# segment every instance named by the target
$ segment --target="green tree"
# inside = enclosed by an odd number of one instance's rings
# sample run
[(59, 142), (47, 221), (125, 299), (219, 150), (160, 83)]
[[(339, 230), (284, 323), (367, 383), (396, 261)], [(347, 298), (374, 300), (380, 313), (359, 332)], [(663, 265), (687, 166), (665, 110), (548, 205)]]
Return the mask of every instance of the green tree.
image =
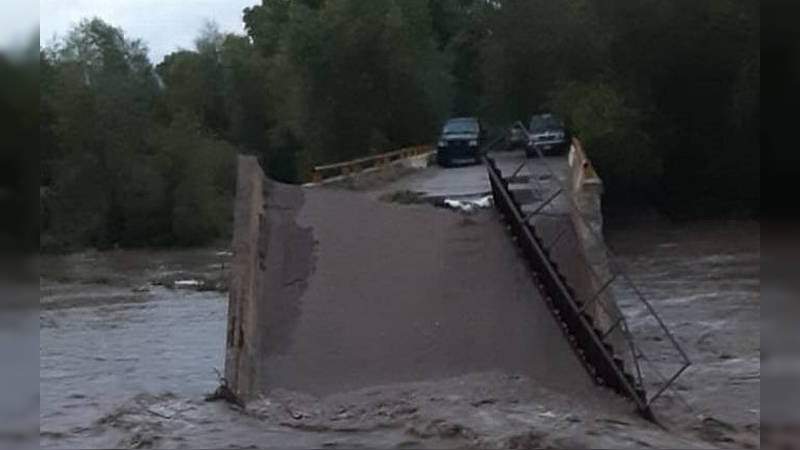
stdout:
[[(644, 124), (664, 161), (663, 190), (659, 197), (667, 208), (718, 213), (720, 205), (729, 210), (740, 208), (746, 203), (757, 203), (759, 178), (751, 168), (758, 167), (757, 114), (758, 77), (752, 69), (756, 66), (759, 36), (758, 4), (742, 0), (713, 0), (666, 2), (622, 0), (600, 3), (601, 18), (612, 38), (610, 54), (614, 76), (634, 95), (654, 106), (653, 113)], [(746, 128), (745, 136), (739, 133)]]
[(223, 48), (226, 37), (221, 33), (213, 22), (208, 22), (201, 31), (200, 35), (195, 41), (196, 51), (183, 50), (167, 55), (163, 62), (159, 64), (156, 70), (165, 86), (165, 99), (168, 118), (177, 113), (190, 114), (196, 117), (202, 124), (205, 129), (220, 136), (229, 137), (230, 120), (226, 106), (227, 82), (223, 65)]
[(501, 3), (489, 21), (491, 38), (485, 40), (482, 53), (484, 89), (484, 103), (488, 114), (502, 123), (506, 123), (527, 118), (534, 112), (542, 110), (549, 95), (559, 82), (591, 80), (604, 66), (606, 42), (597, 22), (593, 4), (587, 0), (510, 0)]
[(564, 84), (552, 94), (549, 103), (550, 108), (566, 118), (570, 127), (582, 143), (597, 169), (602, 175), (611, 194), (620, 197), (635, 198), (647, 192), (652, 193), (661, 174), (662, 163), (660, 158), (653, 148), (651, 139), (643, 130), (641, 122), (642, 113), (629, 105), (620, 91), (607, 83), (599, 81), (591, 82), (572, 82)]
[(130, 179), (130, 168), (138, 152), (146, 146), (146, 137), (150, 122), (150, 111), (157, 94), (157, 82), (142, 43), (135, 40), (127, 40), (122, 31), (99, 20), (84, 20), (69, 33), (60, 46), (51, 51), (55, 73), (45, 87), (53, 90), (47, 94), (55, 118), (53, 128), (62, 157), (57, 161), (58, 169), (52, 176), (51, 218), (56, 232), (64, 236), (64, 241), (102, 246), (119, 242), (125, 232), (124, 200)]
[[(274, 39), (278, 39), (280, 52), (276, 55), (276, 72), (296, 82), (284, 89), (287, 105), (284, 123), (302, 143), (308, 159), (315, 162), (334, 161), (356, 157), (372, 151), (384, 151), (392, 147), (428, 141), (438, 121), (446, 110), (447, 98), (439, 95), (447, 90), (447, 77), (443, 59), (437, 51), (426, 1), (402, 2), (382, 0), (368, 2), (351, 0), (342, 2), (325, 2), (318, 10), (299, 2), (290, 2), (285, 13), (286, 22), (277, 28), (261, 27), (275, 31), (263, 45), (263, 34), (255, 33), (251, 35), (258, 48), (272, 48)], [(268, 11), (276, 11), (275, 2), (264, 2), (265, 6), (272, 5)], [(254, 23), (249, 29), (258, 28)]]
[(225, 106), (230, 122), (230, 127), (227, 134), (230, 140), (240, 146), (244, 151), (263, 156), (268, 152), (268, 131), (275, 122), (274, 96), (270, 89), (269, 75), (271, 68), (268, 60), (263, 57), (245, 37), (228, 35), (223, 42), (221, 50), (221, 59), (224, 72), (224, 92)]
[[(213, 65), (201, 58), (219, 58), (219, 42), (210, 38), (197, 44), (206, 53), (197, 61), (187, 52), (171, 56), (161, 72), (172, 82), (182, 73), (188, 78), (197, 73), (201, 82), (195, 84), (160, 87), (158, 78), (146, 55), (146, 48), (139, 41), (127, 39), (122, 31), (94, 18), (81, 22), (58, 45), (39, 53), (45, 72), (42, 87), (42, 109), (49, 119), (39, 133), (54, 140), (46, 146), (46, 209), (48, 222), (46, 247), (161, 245), (171, 243), (198, 244), (223, 234), (229, 215), (228, 207), (233, 190), (233, 146), (209, 135), (226, 129), (208, 117), (225, 117), (225, 109), (217, 116), (222, 105), (205, 103), (208, 99), (218, 100), (214, 93), (199, 102), (191, 94), (193, 89), (207, 88), (204, 82), (219, 74), (202, 70)], [(198, 71), (185, 70), (198, 61)]]
[(176, 117), (168, 127), (156, 132), (155, 143), (160, 152), (158, 166), (166, 183), (164, 190), (168, 207), (165, 217), (168, 218), (167, 228), (172, 241), (185, 245), (198, 245), (224, 235), (230, 224), (231, 213), (229, 207), (234, 187), (234, 164), (235, 148), (223, 141), (206, 136), (194, 117), (183, 114)]

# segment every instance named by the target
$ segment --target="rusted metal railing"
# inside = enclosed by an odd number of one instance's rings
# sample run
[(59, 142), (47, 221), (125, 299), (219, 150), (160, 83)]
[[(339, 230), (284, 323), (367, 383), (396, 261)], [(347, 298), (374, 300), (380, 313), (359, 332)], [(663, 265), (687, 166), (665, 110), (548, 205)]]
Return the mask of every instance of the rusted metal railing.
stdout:
[[(532, 269), (537, 285), (590, 373), (600, 382), (632, 400), (643, 415), (654, 421), (651, 406), (690, 365), (690, 360), (652, 305), (623, 269), (594, 226), (583, 217), (572, 193), (577, 187), (564, 185), (549, 165), (548, 159), (539, 151), (536, 157), (538, 166), (544, 168), (555, 185), (550, 188), (539, 186), (540, 190), (553, 194), (543, 196), (529, 213), (523, 213), (523, 206), (509, 190), (509, 183), (530, 163), (527, 159), (508, 176), (504, 176), (491, 157), (485, 158), (496, 206), (505, 220)], [(552, 259), (551, 252), (556, 244), (572, 226), (587, 231), (588, 237), (608, 261), (608, 273), (599, 273), (590, 261), (581, 259), (579, 263), (585, 266), (594, 287), (594, 292), (580, 293), (576, 291)], [(545, 216), (555, 197), (561, 197), (575, 213), (570, 215), (574, 223), (554, 232), (555, 237), (550, 243), (543, 241), (533, 216)], [(571, 183), (601, 183), (590, 161), (583, 151), (579, 141), (573, 140), (570, 156)], [(647, 337), (648, 345), (637, 339), (625, 313), (598, 299), (607, 292), (618, 301), (624, 301), (623, 310), (636, 311), (637, 321), (652, 323)], [(597, 306), (614, 321), (606, 327), (602, 326), (592, 314), (587, 314), (588, 309)], [(614, 342), (610, 339), (612, 333), (621, 333), (622, 341)], [(530, 176), (531, 182), (538, 183), (537, 176)], [(657, 349), (650, 344), (658, 344), (665, 348)]]
[(568, 338), (578, 352), (580, 360), (589, 372), (596, 380), (633, 401), (645, 417), (652, 418), (645, 396), (633, 378), (625, 372), (624, 368), (615, 358), (615, 354), (609, 345), (605, 343), (589, 319), (581, 310), (582, 305), (574, 297), (574, 293), (545, 250), (530, 224), (523, 215), (520, 204), (515, 201), (501, 172), (491, 158), (485, 158), (492, 190), (496, 206), (503, 216), (532, 271), (535, 283)]

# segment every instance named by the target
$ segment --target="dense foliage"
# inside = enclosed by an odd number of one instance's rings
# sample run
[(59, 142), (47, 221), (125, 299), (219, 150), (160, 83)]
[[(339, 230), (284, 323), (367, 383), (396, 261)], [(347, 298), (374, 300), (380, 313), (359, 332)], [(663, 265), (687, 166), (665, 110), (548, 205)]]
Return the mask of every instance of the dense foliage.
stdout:
[(242, 12), (246, 36), (222, 34), (211, 24), (200, 32), (194, 49), (174, 52), (155, 65), (148, 60), (144, 45), (98, 19), (84, 21), (59, 43), (41, 50), (42, 245), (53, 247), (74, 245), (197, 244), (225, 234), (230, 214), (226, 212), (233, 190), (233, 156), (236, 151), (258, 155), (270, 175), (284, 182), (299, 182), (307, 176), (309, 166), (431, 141), (441, 121), (449, 115), (477, 115), (502, 126), (546, 109), (561, 113), (581, 139), (608, 184), (611, 202), (643, 197), (660, 203), (667, 212), (756, 213), (759, 205), (760, 23), (758, 3), (746, 0), (614, 0), (264, 0)]
[[(226, 207), (232, 192), (234, 147), (213, 133), (216, 105), (194, 105), (197, 94), (172, 102), (180, 93), (175, 90), (165, 91), (140, 42), (127, 40), (121, 31), (97, 20), (80, 23), (58, 47), (46, 49), (40, 53), (41, 89), (41, 205), (41, 245), (46, 248), (88, 245), (98, 246), (181, 243), (198, 244), (221, 235), (227, 227), (230, 214)], [(200, 70), (191, 73), (211, 76)]]

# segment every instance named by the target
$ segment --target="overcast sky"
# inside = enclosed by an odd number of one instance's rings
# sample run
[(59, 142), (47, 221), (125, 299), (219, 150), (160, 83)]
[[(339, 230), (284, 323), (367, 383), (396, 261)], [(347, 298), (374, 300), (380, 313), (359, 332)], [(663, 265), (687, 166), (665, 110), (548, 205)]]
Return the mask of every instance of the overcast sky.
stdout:
[(40, 0), (39, 6), (40, 28), (40, 44), (45, 45), (51, 42), (54, 35), (63, 36), (71, 27), (83, 18), (99, 17), (107, 22), (124, 30), (127, 37), (143, 39), (150, 50), (150, 59), (157, 65), (165, 55), (179, 48), (192, 48), (194, 40), (207, 19), (215, 21), (223, 32), (243, 33), (242, 11), (245, 7), (260, 3), (260, 0)]

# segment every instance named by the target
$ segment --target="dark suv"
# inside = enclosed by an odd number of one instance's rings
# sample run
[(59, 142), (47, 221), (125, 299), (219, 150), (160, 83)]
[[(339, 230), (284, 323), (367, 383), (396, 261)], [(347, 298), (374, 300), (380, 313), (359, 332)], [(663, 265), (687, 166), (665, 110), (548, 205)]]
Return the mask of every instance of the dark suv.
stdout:
[(476, 163), (480, 162), (480, 152), (485, 136), (485, 131), (479, 119), (470, 117), (471, 118), (454, 118), (447, 121), (443, 128), (437, 145), (436, 160), (439, 165), (445, 167), (462, 162)]
[(559, 117), (550, 113), (534, 115), (531, 120), (529, 129), (530, 137), (526, 150), (526, 155), (530, 157), (538, 155), (540, 151), (545, 155), (554, 155), (566, 153), (569, 150), (571, 142), (571, 134)]

